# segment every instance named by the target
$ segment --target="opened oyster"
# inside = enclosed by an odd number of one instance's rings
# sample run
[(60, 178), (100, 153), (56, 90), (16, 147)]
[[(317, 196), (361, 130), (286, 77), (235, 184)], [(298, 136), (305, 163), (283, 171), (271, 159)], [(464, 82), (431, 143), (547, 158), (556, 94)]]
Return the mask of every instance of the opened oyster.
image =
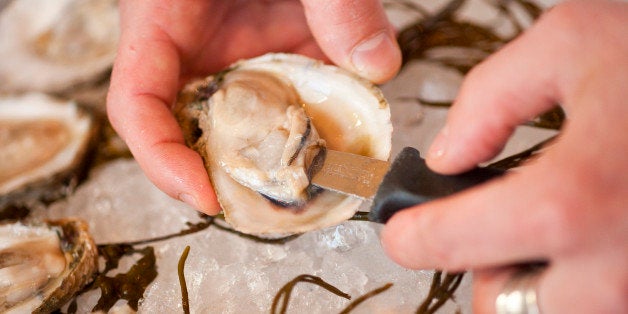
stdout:
[(332, 192), (313, 189), (309, 183), (309, 167), (314, 159), (325, 147), (385, 160), (389, 158), (392, 128), (389, 108), (380, 91), (374, 85), (343, 70), (302, 56), (286, 54), (269, 54), (257, 58), (241, 61), (219, 74), (190, 84), (182, 90), (175, 108), (175, 114), (184, 132), (187, 143), (201, 154), (222, 207), (227, 221), (236, 229), (245, 233), (278, 235), (303, 232), (336, 224), (351, 217), (363, 202), (359, 199)]
[(33, 200), (51, 201), (63, 195), (79, 176), (86, 161), (86, 155), (96, 136), (97, 128), (92, 116), (72, 102), (58, 100), (42, 94), (27, 94), (22, 96), (0, 97), (0, 161), (0, 219), (9, 214), (4, 211), (11, 206), (21, 206)]
[(50, 1), (28, 0), (13, 0), (0, 13), (0, 92), (22, 92), (26, 91), (59, 92), (96, 79), (111, 68), (116, 52), (119, 33), (117, 0), (60, 0)]
[(26, 225), (18, 223), (0, 225), (0, 313), (48, 313), (57, 309), (67, 302), (84, 286), (91, 281), (97, 268), (97, 248), (87, 231), (86, 223), (76, 220), (67, 219), (40, 225)]

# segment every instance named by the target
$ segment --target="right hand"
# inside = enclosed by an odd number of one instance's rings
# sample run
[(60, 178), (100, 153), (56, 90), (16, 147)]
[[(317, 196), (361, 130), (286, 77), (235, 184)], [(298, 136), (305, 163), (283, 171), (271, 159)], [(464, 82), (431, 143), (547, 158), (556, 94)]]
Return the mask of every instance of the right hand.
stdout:
[(544, 260), (548, 265), (539, 278), (536, 288), (540, 310), (544, 313), (627, 313), (628, 309), (628, 39), (628, 4), (615, 1), (573, 1), (561, 4), (550, 10), (529, 30), (472, 70), (465, 79), (454, 105), (449, 112), (445, 129), (435, 141), (427, 157), (428, 165), (436, 171), (449, 174), (461, 172), (495, 156), (518, 125), (559, 104), (565, 109), (567, 119), (559, 136), (537, 159), (501, 177), (451, 196), (410, 208), (394, 215), (382, 231), (382, 243), (393, 259), (405, 267), (426, 269), (436, 268), (451, 271), (472, 270), (474, 278), (473, 304), (476, 313), (494, 313), (496, 298), (518, 264)]

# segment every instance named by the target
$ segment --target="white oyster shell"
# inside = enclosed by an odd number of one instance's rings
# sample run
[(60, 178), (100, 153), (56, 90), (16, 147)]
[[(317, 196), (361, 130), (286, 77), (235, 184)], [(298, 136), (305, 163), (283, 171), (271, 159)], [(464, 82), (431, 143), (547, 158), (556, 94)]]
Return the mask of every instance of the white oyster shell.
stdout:
[(43, 94), (33, 93), (19, 96), (0, 97), (0, 161), (0, 212), (18, 198), (40, 197), (40, 193), (53, 192), (44, 190), (63, 181), (76, 177), (97, 131), (96, 124), (90, 114), (83, 110), (75, 102), (59, 100)]
[(21, 92), (25, 91), (58, 92), (92, 80), (106, 72), (112, 66), (116, 51), (119, 34), (117, 0), (58, 0), (50, 1), (28, 0), (12, 0), (0, 13), (0, 83), (0, 92)]
[[(252, 234), (280, 235), (304, 232), (337, 224), (351, 217), (360, 207), (362, 200), (328, 191), (317, 194), (304, 205), (297, 208), (287, 208), (269, 200), (256, 191), (242, 185), (230, 174), (221, 158), (227, 145), (221, 144), (240, 139), (231, 138), (229, 130), (214, 128), (218, 124), (222, 129), (230, 124), (217, 122), (211, 112), (212, 103), (216, 101), (213, 97), (223, 97), (220, 86), (232, 76), (262, 72), (277, 78), (298, 94), (302, 107), (328, 148), (387, 160), (390, 154), (392, 129), (389, 106), (376, 86), (342, 69), (301, 56), (286, 54), (268, 54), (252, 59), (238, 62), (221, 74), (189, 85), (183, 90), (175, 107), (175, 112), (186, 136), (187, 142), (203, 156), (213, 185), (224, 211), (226, 220), (237, 230)], [(250, 113), (262, 119), (270, 119), (260, 112), (264, 109)], [(258, 123), (249, 123), (253, 128), (247, 133), (264, 132), (257, 129)], [(240, 132), (234, 129), (231, 133), (237, 136)], [(278, 147), (279, 152), (284, 148)]]
[(97, 267), (97, 248), (87, 231), (86, 225), (81, 221), (69, 219), (37, 225), (25, 225), (21, 223), (0, 224), (0, 313), (49, 313), (59, 308), (92, 279)]

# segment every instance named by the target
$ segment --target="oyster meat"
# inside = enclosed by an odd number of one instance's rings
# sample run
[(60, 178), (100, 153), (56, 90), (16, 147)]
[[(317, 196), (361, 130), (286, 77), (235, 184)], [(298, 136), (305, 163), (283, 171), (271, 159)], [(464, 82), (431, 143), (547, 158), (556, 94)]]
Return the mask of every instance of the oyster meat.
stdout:
[(86, 224), (78, 220), (67, 219), (40, 225), (25, 225), (21, 223), (4, 224), (0, 225), (0, 313), (49, 313), (59, 308), (72, 298), (81, 288), (91, 281), (97, 269), (97, 248), (87, 231)]
[(73, 102), (56, 99), (42, 94), (33, 93), (19, 96), (0, 97), (0, 161), (0, 219), (5, 215), (4, 210), (19, 203), (22, 205), (33, 200), (51, 201), (63, 195), (70, 186), (76, 183), (85, 165), (87, 154), (97, 135), (97, 125), (91, 115)]
[(0, 13), (0, 86), (0, 91), (9, 93), (30, 91), (51, 92), (60, 92), (97, 79), (111, 68), (116, 53), (119, 34), (117, 0), (60, 0), (50, 1), (28, 0), (12, 0)]
[(376, 86), (342, 69), (301, 56), (288, 54), (268, 54), (254, 59), (240, 61), (221, 73), (189, 84), (181, 92), (174, 110), (188, 145), (200, 153), (203, 158), (226, 219), (236, 229), (246, 233), (266, 235), (280, 235), (304, 232), (337, 224), (351, 217), (363, 202), (359, 199), (314, 188), (310, 185), (309, 172), (312, 161), (326, 148), (360, 154), (384, 160), (389, 158), (392, 129), (389, 106)]

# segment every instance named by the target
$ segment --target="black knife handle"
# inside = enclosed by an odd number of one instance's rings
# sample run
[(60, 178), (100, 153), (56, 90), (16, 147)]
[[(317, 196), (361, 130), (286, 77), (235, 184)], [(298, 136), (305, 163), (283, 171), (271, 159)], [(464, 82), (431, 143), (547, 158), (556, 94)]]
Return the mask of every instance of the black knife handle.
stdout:
[(448, 196), (465, 189), (482, 183), (493, 178), (503, 175), (506, 171), (492, 168), (476, 168), (470, 171), (456, 175), (443, 175), (434, 172), (427, 167), (425, 160), (420, 157), (419, 151), (411, 147), (405, 147), (393, 162), (389, 171), (385, 176), (374, 198), (372, 207), (368, 217), (370, 221), (385, 223), (398, 211), (408, 207), (424, 203), (442, 197)]

